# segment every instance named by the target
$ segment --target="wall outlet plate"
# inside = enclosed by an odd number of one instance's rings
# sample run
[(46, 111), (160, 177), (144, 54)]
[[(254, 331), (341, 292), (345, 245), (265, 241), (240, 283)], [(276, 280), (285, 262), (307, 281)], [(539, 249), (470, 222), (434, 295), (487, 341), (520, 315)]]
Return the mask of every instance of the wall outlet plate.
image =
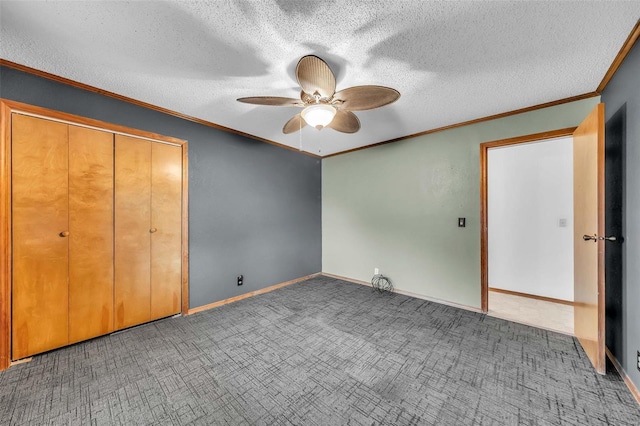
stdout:
[(237, 285), (239, 286), (243, 285), (243, 275), (239, 275), (237, 278)]
[(637, 352), (637, 368), (639, 372), (640, 370), (640, 350), (638, 351)]
[(465, 227), (466, 225), (466, 218), (458, 218), (458, 227)]
[(379, 275), (379, 268), (374, 268), (374, 275)]

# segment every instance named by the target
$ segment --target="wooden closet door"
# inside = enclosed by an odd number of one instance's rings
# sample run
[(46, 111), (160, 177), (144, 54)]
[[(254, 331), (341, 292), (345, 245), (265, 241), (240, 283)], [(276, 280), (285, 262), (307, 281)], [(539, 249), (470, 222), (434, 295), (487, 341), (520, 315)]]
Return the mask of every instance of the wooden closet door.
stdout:
[(69, 344), (108, 333), (113, 331), (113, 188), (113, 133), (69, 125), (69, 226), (70, 230), (69, 243)]
[(156, 319), (180, 313), (181, 301), (182, 257), (181, 245), (182, 237), (182, 147), (153, 142), (152, 146), (151, 213), (151, 264), (151, 318)]
[(13, 281), (12, 359), (18, 359), (59, 347), (68, 343), (68, 163), (68, 125), (56, 122), (17, 114), (12, 114), (12, 193)]
[(150, 206), (151, 174), (151, 142), (145, 140), (119, 135), (115, 135), (115, 329), (121, 329), (145, 322), (150, 321)]

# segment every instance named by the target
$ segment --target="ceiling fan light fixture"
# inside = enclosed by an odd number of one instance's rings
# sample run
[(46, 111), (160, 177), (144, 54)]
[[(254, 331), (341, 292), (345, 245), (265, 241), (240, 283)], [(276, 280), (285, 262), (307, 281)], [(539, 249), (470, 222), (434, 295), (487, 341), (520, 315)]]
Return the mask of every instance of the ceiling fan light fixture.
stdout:
[(307, 107), (301, 112), (302, 117), (308, 125), (315, 127), (319, 129), (328, 125), (333, 119), (336, 114), (336, 110), (333, 106), (325, 104), (321, 104), (317, 103), (319, 104), (314, 104)]
[(249, 104), (286, 107), (299, 107), (304, 108), (301, 113), (296, 114), (286, 122), (282, 130), (284, 134), (289, 134), (299, 131), (308, 124), (320, 130), (324, 127), (329, 127), (335, 131), (343, 133), (356, 133), (361, 127), (359, 119), (353, 112), (375, 109), (394, 102), (401, 96), (397, 90), (388, 87), (373, 85), (355, 86), (336, 92), (336, 83), (335, 76), (326, 62), (314, 55), (308, 55), (301, 58), (296, 67), (296, 78), (301, 88), (299, 99), (269, 96), (245, 97), (236, 100)]

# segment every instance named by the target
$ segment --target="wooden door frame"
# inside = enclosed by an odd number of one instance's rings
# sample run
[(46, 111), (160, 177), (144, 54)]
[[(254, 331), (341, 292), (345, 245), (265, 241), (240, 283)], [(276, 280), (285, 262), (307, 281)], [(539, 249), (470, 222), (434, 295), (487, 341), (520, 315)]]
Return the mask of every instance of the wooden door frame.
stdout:
[(187, 315), (189, 306), (188, 247), (188, 142), (184, 140), (74, 115), (14, 101), (0, 98), (0, 252), (0, 371), (8, 368), (11, 362), (11, 299), (12, 256), (11, 239), (11, 114), (18, 113), (71, 124), (149, 140), (153, 142), (164, 143), (180, 146), (182, 150), (182, 274), (181, 291), (182, 295), (181, 310), (182, 315)]
[(480, 147), (480, 189), (481, 207), (480, 211), (481, 221), (481, 309), (483, 313), (488, 313), (488, 293), (489, 289), (488, 280), (488, 195), (488, 150), (492, 148), (501, 147), (569, 136), (572, 136), (577, 127), (571, 127), (562, 129), (533, 134), (511, 138), (482, 143)]

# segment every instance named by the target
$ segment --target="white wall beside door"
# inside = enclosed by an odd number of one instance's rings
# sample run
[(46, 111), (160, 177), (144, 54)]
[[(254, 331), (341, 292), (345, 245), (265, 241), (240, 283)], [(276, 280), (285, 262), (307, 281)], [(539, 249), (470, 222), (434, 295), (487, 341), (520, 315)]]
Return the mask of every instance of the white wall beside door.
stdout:
[(571, 136), (548, 140), (488, 149), (488, 267), (489, 287), (565, 300), (573, 301), (573, 146)]

